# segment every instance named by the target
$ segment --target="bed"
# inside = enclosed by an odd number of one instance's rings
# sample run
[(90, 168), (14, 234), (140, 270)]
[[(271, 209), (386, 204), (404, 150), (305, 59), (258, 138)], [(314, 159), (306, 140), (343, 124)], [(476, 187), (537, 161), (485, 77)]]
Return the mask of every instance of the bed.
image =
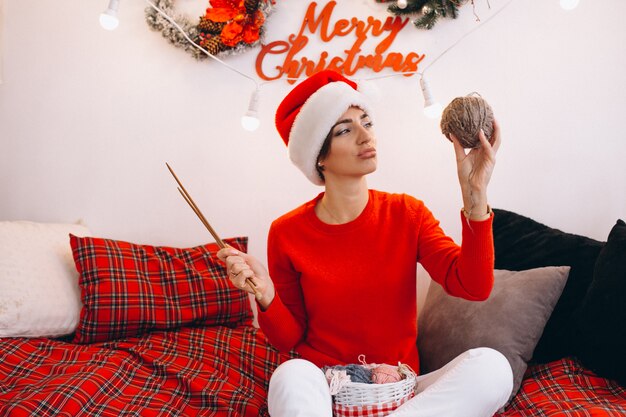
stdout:
[(80, 345), (62, 341), (42, 338), (14, 338), (0, 341), (0, 415), (5, 416), (247, 416), (265, 415), (265, 396), (271, 372), (283, 358), (269, 346), (261, 331), (251, 326), (228, 327), (222, 326), (205, 327), (188, 327), (171, 331), (158, 331), (117, 341)]
[[(0, 387), (0, 416), (267, 416), (266, 395), (269, 378), (274, 368), (296, 354), (281, 354), (270, 345), (262, 331), (253, 325), (253, 312), (248, 298), (229, 284), (222, 266), (215, 260), (216, 244), (183, 249), (150, 246), (93, 237), (84, 225), (57, 225), (26, 222), (0, 222)], [(624, 378), (623, 306), (615, 312), (609, 304), (623, 301), (626, 282), (623, 267), (626, 224), (617, 222), (606, 242), (597, 242), (558, 231), (511, 212), (495, 210), (496, 269), (525, 271), (543, 267), (568, 265), (567, 283), (562, 285), (531, 347), (531, 355), (521, 356), (519, 388), (498, 417), (527, 416), (626, 416), (626, 393)], [(529, 256), (528, 250), (538, 251), (543, 243), (553, 256), (556, 239), (574, 255), (574, 262)], [(622, 291), (611, 281), (608, 292), (621, 294), (618, 300), (607, 299), (600, 260), (609, 262), (611, 279), (617, 274)], [(592, 258), (592, 277), (578, 278), (583, 256), (570, 245), (572, 237)], [(226, 239), (228, 243), (245, 251), (247, 238)], [(563, 322), (577, 323), (564, 330)], [(601, 316), (604, 324), (591, 326)]]
[[(100, 343), (84, 346), (56, 340), (19, 338), (1, 341), (0, 361), (0, 416), (267, 416), (265, 396), (271, 370), (286, 358), (269, 346), (261, 331), (251, 326), (230, 327), (214, 326), (156, 332), (122, 341)], [(520, 390), (499, 417), (536, 416), (626, 416), (626, 390), (615, 382), (596, 376), (573, 358), (565, 358), (546, 364), (531, 366), (528, 370)]]

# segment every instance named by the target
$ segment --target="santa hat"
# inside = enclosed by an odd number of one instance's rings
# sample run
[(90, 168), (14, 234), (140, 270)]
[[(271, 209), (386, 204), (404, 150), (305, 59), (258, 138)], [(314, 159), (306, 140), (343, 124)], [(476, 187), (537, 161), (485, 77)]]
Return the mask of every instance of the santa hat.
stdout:
[(370, 115), (370, 106), (365, 95), (359, 89), (355, 82), (332, 70), (324, 70), (311, 76), (296, 86), (283, 100), (278, 107), (275, 120), (277, 129), (288, 148), (290, 159), (305, 175), (312, 182), (317, 185), (325, 184), (316, 171), (317, 158), (324, 142), (331, 129), (344, 112), (351, 106), (357, 106)]

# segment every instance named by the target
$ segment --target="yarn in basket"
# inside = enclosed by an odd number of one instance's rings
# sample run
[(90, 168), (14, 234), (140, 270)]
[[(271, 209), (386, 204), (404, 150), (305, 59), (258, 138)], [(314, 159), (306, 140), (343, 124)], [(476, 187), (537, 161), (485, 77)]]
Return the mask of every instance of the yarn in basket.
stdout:
[(386, 364), (381, 364), (372, 369), (371, 378), (372, 383), (379, 384), (391, 383), (400, 381), (403, 377), (399, 371), (397, 366)]
[(480, 146), (479, 131), (482, 129), (488, 141), (492, 143), (493, 125), (494, 116), (491, 106), (481, 97), (477, 95), (469, 95), (462, 97), (458, 97), (451, 101), (449, 105), (444, 109), (441, 120), (440, 125), (442, 133), (451, 141), (450, 134), (453, 134), (464, 148), (476, 148)]
[[(338, 365), (331, 368), (335, 371), (345, 371), (351, 382), (362, 383), (372, 383), (372, 370), (366, 367), (356, 364), (350, 364), (344, 366)], [(322, 370), (325, 372), (328, 367), (326, 367)]]

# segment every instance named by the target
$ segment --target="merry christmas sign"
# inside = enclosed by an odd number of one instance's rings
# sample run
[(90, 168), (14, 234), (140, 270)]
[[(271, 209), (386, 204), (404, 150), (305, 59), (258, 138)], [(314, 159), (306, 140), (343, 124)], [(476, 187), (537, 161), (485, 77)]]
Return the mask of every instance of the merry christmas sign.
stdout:
[[(298, 78), (307, 76), (324, 69), (334, 69), (348, 76), (352, 76), (362, 69), (367, 68), (375, 72), (386, 70), (403, 73), (409, 76), (416, 72), (425, 55), (414, 52), (402, 53), (393, 50), (392, 46), (398, 35), (408, 24), (410, 19), (397, 16), (389, 16), (382, 20), (372, 16), (364, 17), (339, 18), (335, 16), (336, 1), (331, 1), (321, 8), (316, 2), (310, 3), (296, 32), (289, 35), (287, 39), (270, 41), (262, 46), (256, 60), (256, 71), (260, 78), (270, 81), (285, 77), (289, 78), (290, 83), (296, 82)], [(325, 48), (318, 50), (306, 48), (311, 42), (311, 38), (317, 38), (324, 46), (342, 40), (348, 40), (349, 47), (338, 53), (330, 53)], [(278, 58), (279, 65), (269, 64)]]

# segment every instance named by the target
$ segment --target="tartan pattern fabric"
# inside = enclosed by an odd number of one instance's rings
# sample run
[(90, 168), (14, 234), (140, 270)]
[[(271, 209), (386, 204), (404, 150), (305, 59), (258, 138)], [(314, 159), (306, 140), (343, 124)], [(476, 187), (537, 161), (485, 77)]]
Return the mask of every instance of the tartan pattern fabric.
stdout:
[(266, 393), (271, 373), (281, 362), (290, 358), (272, 349), (262, 331), (251, 326), (233, 328), (217, 326), (211, 327), (183, 328), (178, 330), (155, 332), (139, 337), (90, 345), (81, 345), (43, 338), (32, 339), (20, 338), (0, 339), (0, 417), (35, 416), (39, 417), (128, 416), (156, 417), (191, 416), (248, 417), (267, 416)]
[(353, 406), (333, 403), (333, 413), (334, 417), (384, 417), (393, 411), (412, 397), (412, 395), (396, 401), (387, 402), (387, 403), (367, 405), (357, 405)]
[[(217, 326), (213, 327), (190, 327), (169, 331), (161, 331), (117, 341), (83, 345), (42, 338), (0, 338), (0, 417), (36, 416), (41, 417), (131, 416), (166, 417), (186, 416), (237, 417), (267, 416), (266, 393), (271, 373), (281, 362), (296, 356), (279, 354), (269, 343), (262, 331), (251, 326), (230, 327)], [(529, 368), (520, 391), (503, 412), (494, 417), (621, 417), (626, 415), (626, 389), (611, 381), (598, 377), (570, 357), (558, 361)], [(374, 414), (343, 414), (347, 416), (370, 416)]]
[(551, 416), (568, 417), (621, 417), (626, 416), (626, 387), (621, 386), (616, 382), (599, 377), (589, 370), (585, 368), (575, 358), (566, 358), (545, 364), (532, 366), (527, 371), (520, 390), (503, 411), (493, 417), (547, 417)]
[[(70, 242), (78, 274), (83, 306), (74, 338), (74, 343), (86, 343), (101, 342), (139, 335), (151, 330), (175, 329), (187, 325), (209, 324), (234, 326), (244, 323), (251, 323), (252, 312), (247, 294), (231, 284), (227, 276), (225, 266), (213, 255), (220, 249), (215, 243), (184, 249), (143, 245), (107, 239), (88, 237), (78, 237), (71, 235)], [(247, 237), (225, 239), (228, 244), (243, 251), (247, 250)]]

